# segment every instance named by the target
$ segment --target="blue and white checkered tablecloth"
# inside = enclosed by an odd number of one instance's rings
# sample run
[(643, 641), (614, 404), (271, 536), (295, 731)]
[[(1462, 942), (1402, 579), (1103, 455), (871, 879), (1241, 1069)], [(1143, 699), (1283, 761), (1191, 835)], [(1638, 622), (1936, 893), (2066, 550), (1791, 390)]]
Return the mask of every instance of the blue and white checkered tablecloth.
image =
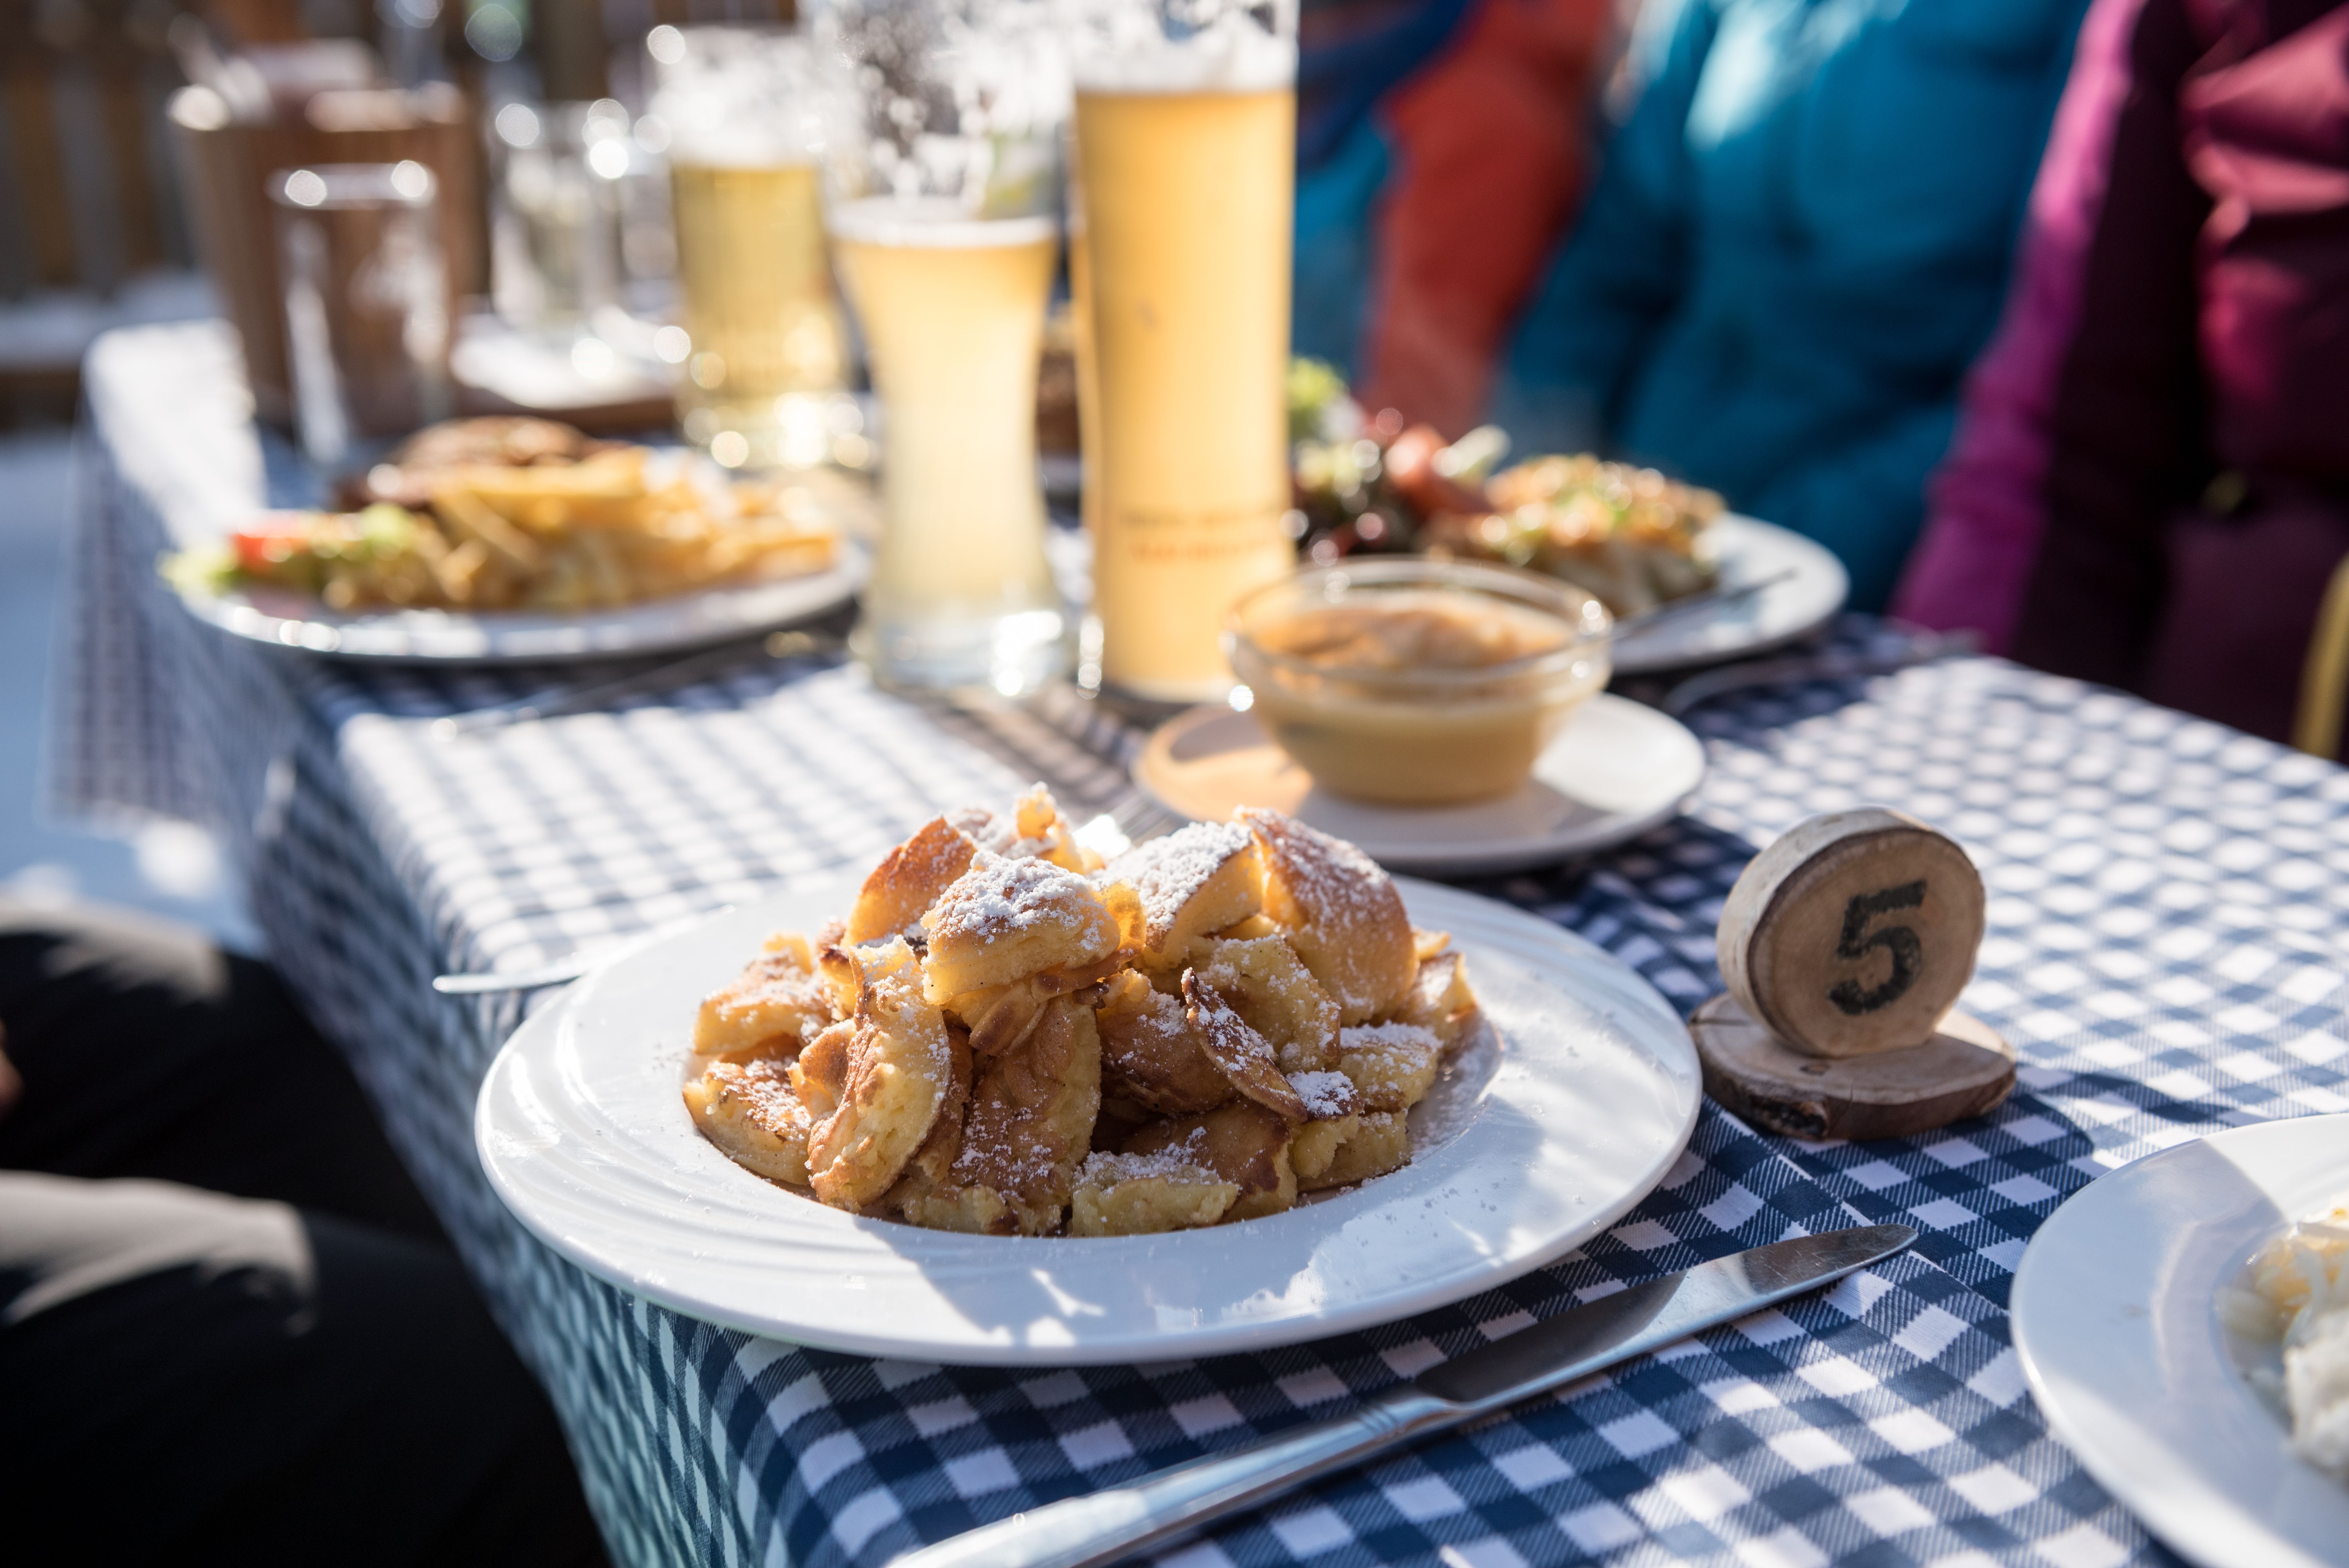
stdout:
[[(1801, 1230), (1899, 1218), (1924, 1232), (1913, 1253), (1467, 1431), (1312, 1488), (1158, 1557), (1181, 1568), (1663, 1563), (2034, 1564), (2091, 1568), (2167, 1557), (2049, 1436), (2021, 1381), (2002, 1303), (2033, 1227), (2100, 1172), (2185, 1138), (2260, 1119), (2349, 1109), (2349, 773), (2130, 699), (1981, 658), (1734, 695), (1697, 711), (1713, 770), (1692, 816), (1587, 865), (1477, 884), (1606, 945), (1685, 1010), (1715, 989), (1712, 933), (1724, 895), (1754, 848), (1812, 812), (1879, 800), (1935, 821), (1966, 843), (1990, 885), (1990, 936), (1966, 1004), (2019, 1045), (2023, 1086), (1992, 1117), (1911, 1141), (1813, 1145), (1766, 1137), (1708, 1106), (1688, 1154), (1623, 1224), (1566, 1262), (1442, 1312), (1308, 1346), (1207, 1361), (1045, 1372), (974, 1370), (816, 1353), (691, 1322), (588, 1278), (532, 1241), (490, 1195), (469, 1137), (474, 1089), (519, 1006), (439, 999), (425, 982), (445, 968), (517, 965), (869, 860), (942, 805), (1042, 779), (1088, 812), (1120, 798), (1127, 736), (1075, 704), (949, 710), (898, 700), (828, 662), (767, 667), (600, 711), (442, 742), (431, 718), (530, 689), (532, 678), (374, 671), (233, 642), (187, 618), (152, 578), (158, 550), (300, 475), (269, 461), (235, 407), (233, 357), (214, 328), (116, 334), (91, 356), (75, 589), (51, 765), (60, 800), (88, 813), (180, 813), (216, 827), (236, 846), (274, 956), (358, 1068), (503, 1322), (553, 1391), (615, 1554), (626, 1563), (877, 1564), (918, 1543), (1323, 1415), (1464, 1348), (1636, 1279)], [(1899, 633), (1855, 619), (1837, 636), (1897, 646)]]

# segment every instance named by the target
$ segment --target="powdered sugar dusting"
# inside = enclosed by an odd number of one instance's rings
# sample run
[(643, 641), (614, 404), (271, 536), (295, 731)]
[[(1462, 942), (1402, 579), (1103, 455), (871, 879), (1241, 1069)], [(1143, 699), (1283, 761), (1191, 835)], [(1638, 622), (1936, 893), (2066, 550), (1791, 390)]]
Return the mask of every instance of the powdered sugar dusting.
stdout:
[(1441, 1041), (1433, 1032), (1425, 1026), (1403, 1022), (1389, 1022), (1347, 1026), (1340, 1032), (1340, 1050), (1343, 1053), (1377, 1049), (1402, 1049), (1433, 1054), (1441, 1051)]
[(1104, 1189), (1126, 1181), (1158, 1179), (1185, 1183), (1216, 1184), (1226, 1180), (1205, 1164), (1205, 1129), (1194, 1128), (1185, 1142), (1146, 1154), (1091, 1153), (1079, 1171), (1078, 1181), (1081, 1185)]
[(1133, 886), (1141, 901), (1145, 918), (1145, 942), (1153, 951), (1163, 947), (1182, 909), (1232, 857), (1246, 851), (1252, 839), (1245, 824), (1199, 822), (1131, 849), (1095, 873), (1096, 883), (1104, 887), (1122, 882)]
[(981, 849), (968, 871), (947, 888), (924, 918), (924, 925), (932, 939), (988, 942), (1050, 924), (1074, 931), (1085, 923), (1084, 909), (1099, 901), (1088, 879), (1043, 860), (1009, 858)]
[(1354, 1112), (1358, 1108), (1359, 1099), (1351, 1080), (1337, 1070), (1288, 1074), (1288, 1082), (1305, 1106), (1309, 1118), (1316, 1121), (1336, 1119)]
[(1266, 841), (1272, 869), (1312, 923), (1347, 926), (1385, 919), (1390, 911), (1401, 915), (1400, 897), (1387, 873), (1369, 856), (1350, 842), (1324, 834), (1277, 811), (1244, 807), (1237, 815)]

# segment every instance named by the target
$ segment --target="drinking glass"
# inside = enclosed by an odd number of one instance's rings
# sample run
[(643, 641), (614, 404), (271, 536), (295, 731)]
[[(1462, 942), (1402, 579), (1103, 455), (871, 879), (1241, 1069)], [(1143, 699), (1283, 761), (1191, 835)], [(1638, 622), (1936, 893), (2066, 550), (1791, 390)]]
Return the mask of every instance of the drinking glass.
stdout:
[(1092, 535), (1100, 663), (1080, 678), (1157, 701), (1216, 700), (1233, 684), (1219, 642), (1226, 612), (1243, 593), (1293, 569), (1284, 385), (1289, 339), (1297, 15), (1293, 0), (1254, 5), (1234, 0), (1062, 0), (1075, 88), (1070, 219), (1086, 521)]
[(499, 314), (513, 324), (561, 343), (593, 331), (598, 320), (622, 303), (620, 181), (630, 169), (629, 119), (620, 104), (606, 98), (591, 103), (506, 104), (492, 120), (501, 163), (500, 201), (493, 234), (493, 293)]
[(1045, 518), (1035, 449), (1036, 388), (1046, 314), (1058, 254), (1059, 147), (1069, 99), (1062, 52), (1045, 0), (831, 0), (815, 12), (816, 38), (840, 79), (841, 126), (828, 147), (825, 219), (844, 288), (862, 331), (882, 412), (883, 535), (853, 645), (884, 682), (916, 687), (989, 686), (1009, 696), (1030, 690), (1067, 670), (1071, 626), (1043, 553)]
[(725, 467), (809, 466), (824, 460), (847, 377), (847, 343), (823, 244), (818, 186), (824, 123), (806, 39), (778, 29), (725, 26), (662, 26), (647, 35), (657, 84), (651, 108), (667, 139), (681, 324), (688, 340), (678, 401), (683, 434)]
[(447, 417), (450, 407), (449, 283), (436, 223), (434, 175), (419, 162), (393, 164), (323, 164), (277, 172), (265, 184), (273, 207), (285, 294), (287, 357), (297, 433), (306, 457), (323, 468), (338, 468), (367, 455), (373, 443)]

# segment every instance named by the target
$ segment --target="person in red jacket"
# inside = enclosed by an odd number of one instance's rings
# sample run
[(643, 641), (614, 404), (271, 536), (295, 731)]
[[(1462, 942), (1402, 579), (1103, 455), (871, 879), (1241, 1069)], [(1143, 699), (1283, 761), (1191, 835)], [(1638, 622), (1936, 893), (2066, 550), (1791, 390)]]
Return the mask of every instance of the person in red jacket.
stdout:
[(1339, 0), (1308, 3), (1300, 21), (1297, 348), (1341, 366), (1365, 408), (1391, 408), (1455, 438), (1480, 420), (1505, 343), (1578, 207), (1588, 178), (1594, 86), (1614, 42), (1611, 0)]

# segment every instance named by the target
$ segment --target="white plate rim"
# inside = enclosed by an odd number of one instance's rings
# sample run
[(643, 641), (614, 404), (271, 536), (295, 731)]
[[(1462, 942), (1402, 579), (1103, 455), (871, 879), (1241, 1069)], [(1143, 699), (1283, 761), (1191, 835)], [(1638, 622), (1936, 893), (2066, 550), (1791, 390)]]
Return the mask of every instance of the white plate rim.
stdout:
[[(515, 1077), (526, 1057), (550, 1057), (558, 1033), (614, 965), (657, 956), (663, 943), (651, 941), (619, 957), (527, 1020), (502, 1049), (482, 1081), (475, 1113), (476, 1148), (493, 1190), (527, 1229), (559, 1253), (596, 1277), (694, 1318), (815, 1348), (947, 1364), (1032, 1367), (1123, 1364), (1258, 1351), (1394, 1322), (1479, 1294), (1546, 1264), (1601, 1233), (1651, 1192), (1685, 1150), (1702, 1099), (1695, 1052), (1678, 1013), (1630, 967), (1584, 939), (1520, 910), (1454, 889), (1398, 878), (1417, 922), (1452, 930), (1471, 962), (1517, 964), (1524, 951), (1497, 944), (1512, 936), (1573, 974), (1573, 1005), (1619, 1037), (1606, 1048), (1645, 1057), (1635, 1064), (1669, 1099), (1669, 1114), (1637, 1170), (1607, 1172), (1613, 1184), (1601, 1200), (1575, 1199), (1576, 1220), (1471, 1259), (1475, 1247), (1447, 1233), (1467, 1261), (1439, 1278), (1332, 1306), (1186, 1329), (1126, 1327), (1040, 1342), (957, 1335), (878, 1332), (711, 1299), (601, 1239), (579, 1234), (541, 1210), (550, 1170), (532, 1170), (527, 1126), (517, 1119)], [(917, 1253), (980, 1244), (1038, 1251), (1003, 1255), (1017, 1263), (1086, 1259), (1118, 1275), (1163, 1249), (1193, 1265), (1232, 1246), (1232, 1238), (1270, 1237), (1264, 1226), (1342, 1228), (1350, 1217), (1339, 1204), (1360, 1200), (1354, 1213), (1399, 1212), (1420, 1191), (1409, 1180), (1420, 1163), (1325, 1202), (1237, 1227), (1163, 1236), (1094, 1240), (956, 1237), (843, 1215), (777, 1191), (774, 1197), (828, 1217), (836, 1237), (886, 1227), (871, 1252), (888, 1253), (894, 1241)], [(765, 923), (792, 900), (835, 902), (845, 883), (819, 885), (710, 917)], [(1438, 1178), (1490, 1141), (1456, 1134), (1436, 1151)], [(1483, 924), (1485, 938), (1462, 938), (1459, 927)], [(680, 1106), (675, 1125), (699, 1143)], [(1290, 1253), (1303, 1237), (1281, 1238)], [(1502, 1175), (1523, 1181), (1514, 1164)], [(1474, 1115), (1497, 1098), (1489, 1092)]]
[(1643, 676), (1719, 664), (1774, 651), (1810, 636), (1839, 614), (1849, 596), (1849, 575), (1838, 558), (1825, 547), (1793, 530), (1733, 512), (1723, 515), (1715, 523), (1723, 568), (1733, 568), (1742, 554), (1757, 550), (1775, 559), (1757, 571), (1794, 569), (1794, 577), (1759, 591), (1745, 612), (1754, 624), (1751, 634), (1716, 641), (1697, 639), (1714, 624), (1696, 614), (1682, 627), (1666, 627), (1626, 642), (1616, 649), (1612, 666), (1618, 676)]
[(824, 571), (771, 581), (728, 584), (580, 614), (399, 611), (344, 614), (322, 607), (295, 615), (280, 614), (240, 588), (216, 594), (196, 590), (168, 589), (196, 619), (242, 639), (354, 661), (442, 666), (563, 663), (694, 649), (813, 618), (853, 601), (871, 573), (872, 552), (862, 540), (843, 536), (837, 563)]
[[(2231, 1365), (2215, 1311), (2214, 1294), (2261, 1244), (2309, 1208), (2349, 1191), (2349, 1113), (2290, 1117), (2220, 1131), (2144, 1157), (2090, 1183), (2043, 1222), (2024, 1253), (2010, 1296), (2014, 1347), (2026, 1381), (2049, 1426), (2098, 1482), (2175, 1552), (2208, 1568), (2337, 1568), (2349, 1563), (2349, 1493), (2291, 1454), (2284, 1429)], [(2256, 1500), (2212, 1466), (2246, 1452), (2274, 1479), (2271, 1494)], [(2112, 1406), (2097, 1384), (2124, 1377), (2127, 1406)], [(2307, 1548), (2312, 1526), (2335, 1544), (2330, 1555)], [(2232, 1170), (2243, 1181), (2222, 1191), (2209, 1178)], [(2148, 1224), (2136, 1210), (2158, 1198), (2159, 1210)], [(2117, 1358), (2106, 1367), (2085, 1346)]]
[[(1612, 850), (1685, 814), (1702, 789), (1711, 766), (1702, 740), (1680, 720), (1658, 709), (1614, 693), (1601, 692), (1591, 698), (1588, 707), (1640, 720), (1672, 737), (1694, 765), (1683, 789), (1660, 797), (1643, 811), (1607, 814), (1598, 823), (1541, 835), (1479, 841), (1376, 838), (1355, 830), (1352, 841), (1389, 871), (1439, 876), (1475, 876), (1525, 870)], [(1187, 820), (1189, 815), (1160, 794), (1142, 770), (1143, 753), (1138, 749), (1128, 777), (1134, 787), (1163, 810)], [(1225, 710), (1204, 704), (1167, 720), (1162, 730), (1178, 725), (1213, 723)], [(1570, 727), (1552, 747), (1572, 736)]]

